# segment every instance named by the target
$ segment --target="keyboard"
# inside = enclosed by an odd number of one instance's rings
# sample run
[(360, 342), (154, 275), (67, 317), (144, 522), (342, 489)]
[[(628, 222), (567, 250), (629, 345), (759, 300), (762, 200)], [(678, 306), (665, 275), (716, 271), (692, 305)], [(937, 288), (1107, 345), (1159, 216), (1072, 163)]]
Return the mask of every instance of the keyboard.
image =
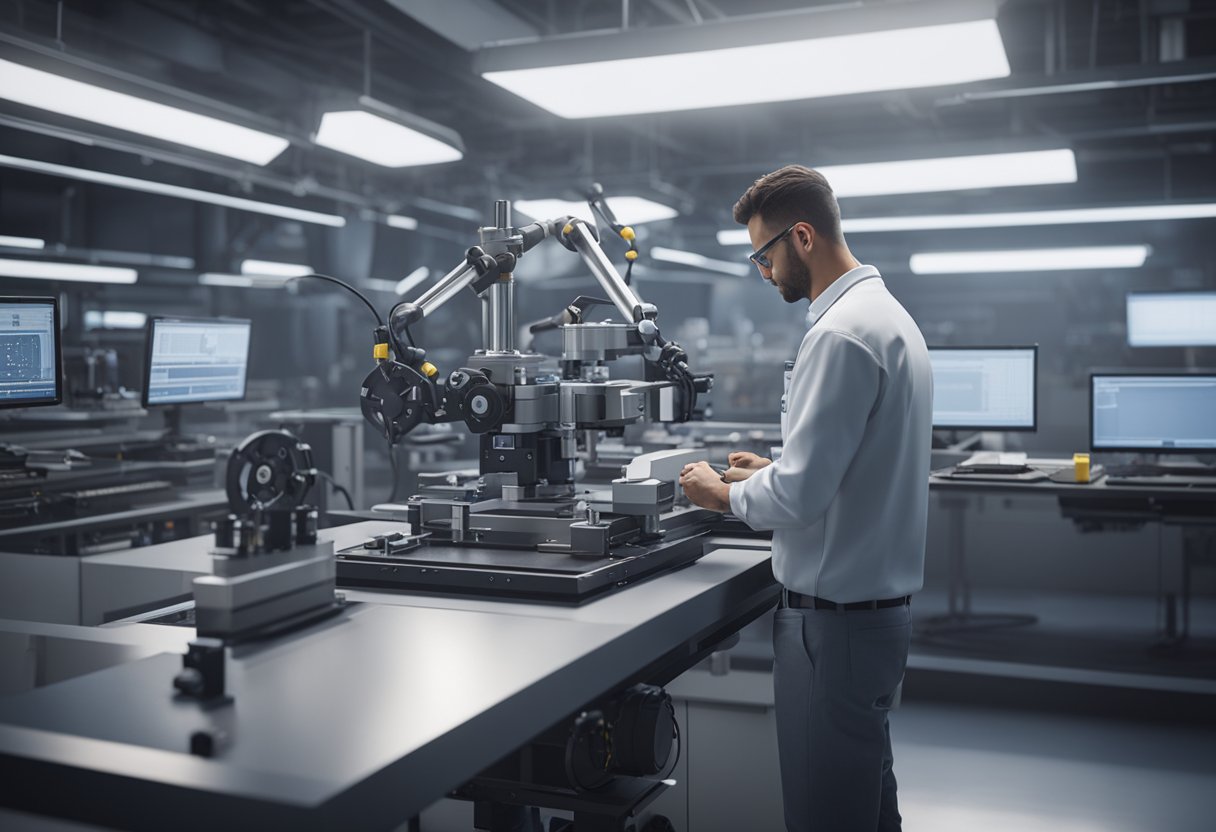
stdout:
[(1154, 475), (1133, 475), (1113, 476), (1109, 475), (1105, 478), (1106, 485), (1117, 486), (1179, 487), (1210, 488), (1216, 488), (1216, 476), (1192, 476), (1168, 474)]
[(1027, 473), (1032, 470), (1027, 464), (988, 463), (974, 463), (965, 465), (961, 464), (955, 467), (954, 474), (999, 474), (1014, 475)]
[(1107, 466), (1108, 476), (1123, 477), (1143, 477), (1184, 476), (1206, 478), (1210, 480), (1216, 477), (1216, 467), (1199, 465), (1167, 465), (1143, 463), (1124, 464)]
[(172, 482), (161, 480), (153, 480), (108, 486), (79, 489), (62, 493), (58, 496), (75, 512), (93, 514), (126, 509), (138, 504), (162, 501), (171, 495), (174, 487)]

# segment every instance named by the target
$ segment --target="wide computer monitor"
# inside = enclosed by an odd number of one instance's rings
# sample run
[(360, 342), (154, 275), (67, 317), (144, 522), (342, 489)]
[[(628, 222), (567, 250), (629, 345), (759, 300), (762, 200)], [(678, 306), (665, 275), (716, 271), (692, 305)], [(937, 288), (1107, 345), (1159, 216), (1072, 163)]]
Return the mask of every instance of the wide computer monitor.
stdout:
[(1193, 453), (1216, 452), (1216, 374), (1151, 373), (1131, 374), (1091, 374), (1090, 405), (1090, 446), (1092, 451), (1154, 453)]
[(1037, 345), (1014, 347), (931, 347), (929, 351), (934, 381), (932, 424), (935, 429), (995, 430), (1004, 431), (1035, 431), (1037, 426)]
[(1127, 342), (1131, 347), (1171, 347), (1216, 346), (1216, 291), (1200, 292), (1167, 292), (1129, 293), (1126, 298)]
[(62, 400), (63, 378), (60, 342), (60, 321), (58, 304), (55, 298), (33, 297), (0, 297), (0, 408), (12, 408), (59, 404)]
[(142, 401), (145, 406), (157, 406), (240, 400), (245, 397), (251, 328), (251, 321), (242, 319), (218, 319), (154, 318), (147, 323), (147, 341)]

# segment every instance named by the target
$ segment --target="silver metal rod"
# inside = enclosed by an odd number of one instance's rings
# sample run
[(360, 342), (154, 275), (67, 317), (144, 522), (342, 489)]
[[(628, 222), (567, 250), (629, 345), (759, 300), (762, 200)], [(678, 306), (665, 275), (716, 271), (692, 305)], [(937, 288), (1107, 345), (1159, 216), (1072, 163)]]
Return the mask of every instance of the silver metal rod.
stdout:
[(622, 313), (627, 321), (635, 323), (639, 320), (634, 311), (643, 303), (627, 284), (595, 240), (590, 231), (582, 220), (574, 220), (572, 231), (567, 235), (590, 270), (614, 304)]
[(436, 310), (458, 293), (472, 283), (478, 276), (473, 266), (467, 262), (463, 262), (458, 266), (448, 273), (427, 290), (414, 304), (420, 311), (424, 318)]
[(514, 281), (508, 275), (492, 284), (489, 290), (483, 320), (483, 342), (488, 352), (507, 352), (515, 350), (514, 315)]

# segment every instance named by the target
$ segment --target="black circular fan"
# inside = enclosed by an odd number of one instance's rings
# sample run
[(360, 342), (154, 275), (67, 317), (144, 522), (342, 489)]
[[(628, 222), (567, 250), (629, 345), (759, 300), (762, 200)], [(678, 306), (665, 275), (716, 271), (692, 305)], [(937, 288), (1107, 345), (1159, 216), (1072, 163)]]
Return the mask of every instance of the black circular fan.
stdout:
[(253, 510), (289, 511), (301, 504), (315, 481), (311, 448), (288, 432), (269, 430), (252, 434), (233, 450), (228, 463), (226, 477), (226, 490), (230, 507), (234, 512), (241, 513)]

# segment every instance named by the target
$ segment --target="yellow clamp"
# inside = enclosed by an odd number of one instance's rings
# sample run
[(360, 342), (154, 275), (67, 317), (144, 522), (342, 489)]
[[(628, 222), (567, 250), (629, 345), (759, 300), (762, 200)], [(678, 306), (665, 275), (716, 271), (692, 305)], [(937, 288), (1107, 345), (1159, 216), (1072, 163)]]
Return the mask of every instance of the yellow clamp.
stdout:
[(1086, 453), (1075, 453), (1073, 456), (1075, 480), (1077, 482), (1088, 483), (1090, 480), (1090, 454)]
[(631, 241), (635, 239), (636, 235), (633, 228), (625, 225), (620, 231), (618, 236), (627, 241)]
[(421, 370), (428, 378), (433, 377), (438, 373), (438, 369), (434, 365), (429, 362), (424, 362), (420, 368)]
[(629, 250), (625, 252), (625, 258), (630, 261), (633, 261), (637, 259), (639, 255), (638, 251), (634, 250)]
[(389, 357), (389, 345), (386, 343), (378, 343), (374, 345), (373, 356), (375, 360), (387, 360)]

